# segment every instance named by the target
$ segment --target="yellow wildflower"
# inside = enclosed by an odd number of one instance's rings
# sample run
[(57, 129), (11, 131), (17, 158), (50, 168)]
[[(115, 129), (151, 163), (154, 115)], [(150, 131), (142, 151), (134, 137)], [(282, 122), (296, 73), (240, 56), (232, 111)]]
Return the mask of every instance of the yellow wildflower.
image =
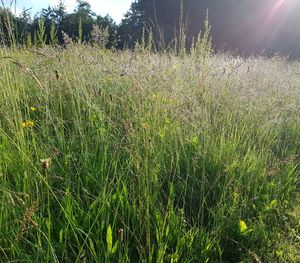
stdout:
[(191, 141), (192, 144), (195, 145), (199, 145), (199, 138), (197, 135), (193, 137)]
[(35, 107), (30, 107), (31, 111), (34, 112), (38, 109)]
[(145, 123), (142, 123), (142, 127), (145, 129), (147, 129), (149, 126), (147, 122), (143, 122)]
[(242, 235), (246, 235), (250, 234), (253, 230), (252, 227), (250, 230), (248, 227), (245, 221), (244, 220), (240, 220), (239, 223), (239, 231)]
[(34, 126), (34, 122), (30, 120), (25, 120), (27, 121), (23, 121), (21, 125), (23, 129), (24, 128), (32, 128)]
[(246, 222), (242, 220), (241, 221), (240, 219), (239, 224), (240, 233), (245, 233), (248, 229)]

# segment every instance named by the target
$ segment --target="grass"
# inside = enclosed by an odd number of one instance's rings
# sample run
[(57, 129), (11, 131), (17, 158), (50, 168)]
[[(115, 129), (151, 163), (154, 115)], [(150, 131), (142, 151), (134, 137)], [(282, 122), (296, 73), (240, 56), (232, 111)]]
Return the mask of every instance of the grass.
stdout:
[(261, 57), (244, 59), (222, 54), (213, 55), (204, 62), (190, 55), (180, 57), (169, 54), (151, 54), (147, 52), (116, 52), (85, 46), (76, 46), (63, 50), (45, 48), (37, 51), (1, 49), (0, 92), (0, 262), (300, 262), (300, 218), (298, 188), (299, 184), (300, 142), (300, 64), (279, 58), (268, 59)]

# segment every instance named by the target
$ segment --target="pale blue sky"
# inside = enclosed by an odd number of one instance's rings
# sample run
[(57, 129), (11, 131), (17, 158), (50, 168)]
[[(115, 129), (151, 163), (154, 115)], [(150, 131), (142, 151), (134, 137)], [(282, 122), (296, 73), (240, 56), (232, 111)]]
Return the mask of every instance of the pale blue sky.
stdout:
[[(108, 14), (113, 17), (114, 20), (118, 23), (120, 22), (124, 14), (129, 10), (131, 2), (134, 0), (87, 0), (91, 5), (93, 11), (97, 14), (104, 15)], [(17, 4), (17, 14), (21, 12), (23, 8), (32, 8), (31, 13), (32, 15), (39, 11), (43, 8), (50, 6), (54, 6), (58, 4), (58, 0), (16, 0)], [(73, 11), (76, 5), (76, 0), (64, 0), (68, 12)], [(13, 1), (13, 7), (14, 5), (14, 0), (4, 0), (4, 3), (8, 6), (11, 1)], [(15, 10), (14, 6), (12, 9)]]

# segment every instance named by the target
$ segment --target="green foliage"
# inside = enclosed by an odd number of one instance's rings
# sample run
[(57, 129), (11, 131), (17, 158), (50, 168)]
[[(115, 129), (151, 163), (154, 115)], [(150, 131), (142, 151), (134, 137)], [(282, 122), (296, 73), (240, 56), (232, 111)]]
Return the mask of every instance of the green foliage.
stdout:
[(31, 33), (28, 33), (26, 39), (26, 46), (29, 48), (31, 48), (33, 44), (32, 43), (32, 38)]
[[(145, 50), (145, 48), (155, 51), (164, 52), (171, 49), (178, 55), (183, 56), (191, 51), (196, 59), (202, 64), (212, 52), (212, 45), (214, 50), (227, 50), (244, 55), (256, 53), (270, 55), (278, 53), (293, 58), (300, 57), (300, 32), (297, 19), (300, 15), (300, 1), (284, 2), (280, 3), (274, 9), (274, 0), (254, 0), (250, 1), (230, 0), (219, 1), (203, 0), (138, 0), (133, 2), (119, 25), (109, 16), (97, 16), (92, 10), (88, 1), (80, 0), (72, 13), (67, 13), (63, 1), (59, 1), (58, 6), (45, 8), (38, 12), (32, 20), (29, 11), (31, 9), (24, 10), (20, 16), (16, 16), (11, 12), (12, 6), (17, 1), (11, 1), (8, 8), (0, 7), (0, 37), (1, 45), (17, 47), (34, 44), (41, 46), (46, 44), (54, 46), (52, 43), (64, 45), (64, 39), (67, 34), (74, 41), (80, 43), (96, 43), (93, 38), (94, 29), (97, 28), (108, 34), (106, 48), (125, 48)], [(44, 34), (44, 38), (40, 37), (37, 32)], [(33, 43), (28, 45), (30, 36)], [(40, 21), (44, 21), (42, 31)], [(210, 16), (208, 21), (207, 10), (209, 10)], [(264, 19), (272, 13), (269, 20)], [(255, 21), (262, 21), (259, 25)], [(288, 15), (281, 16), (284, 12)], [(150, 43), (144, 42), (151, 39)], [(213, 44), (210, 37), (213, 36)], [(57, 36), (54, 39), (54, 32)]]
[(25, 45), (29, 46), (36, 45), (41, 47), (45, 45), (49, 45), (54, 46), (58, 44), (64, 44), (64, 35), (62, 31), (73, 39), (77, 39), (79, 43), (88, 42), (92, 42), (91, 33), (94, 25), (107, 30), (109, 35), (107, 37), (108, 42), (106, 46), (109, 47), (116, 47), (119, 40), (117, 33), (117, 26), (110, 16), (104, 16), (106, 17), (96, 16), (92, 10), (89, 3), (85, 1), (78, 1), (77, 7), (73, 13), (68, 14), (62, 1), (60, 1), (57, 7), (49, 7), (41, 10), (32, 21), (28, 10), (24, 10), (20, 17), (15, 17), (10, 10), (0, 8), (0, 24), (1, 44), (8, 46)]
[(191, 53), (193, 57), (201, 63), (201, 62), (205, 63), (206, 58), (210, 56), (212, 52), (212, 39), (210, 35), (211, 30), (211, 26), (209, 25), (208, 12), (207, 10), (206, 20), (205, 18), (204, 27), (204, 32), (202, 37), (201, 32), (198, 35), (196, 42), (194, 41), (193, 45), (191, 49)]
[(54, 22), (51, 23), (50, 34), (50, 42), (51, 46), (56, 46), (58, 44), (57, 29), (55, 24), (54, 23)]
[(112, 253), (112, 243), (113, 245), (112, 230), (110, 224), (107, 229), (106, 239), (107, 245), (107, 251), (109, 254)]
[(299, 63), (291, 63), (279, 58), (269, 59), (254, 57), (246, 60), (221, 54), (207, 56), (201, 65), (192, 55), (175, 56), (170, 53), (150, 53), (145, 46), (143, 52), (116, 52), (101, 48), (75, 44), (66, 49), (44, 47), (38, 51), (1, 49), (0, 92), (0, 196), (1, 202), (0, 225), (0, 261), (53, 262), (276, 262), (299, 262), (299, 200), (297, 196), (299, 177), (300, 128), (299, 109)]
[(16, 46), (15, 29), (15, 19), (12, 13), (8, 8), (0, 7), (0, 45), (3, 46), (7, 46), (14, 47)]
[(45, 21), (44, 19), (39, 19), (38, 22), (38, 30), (36, 32), (37, 40), (36, 45), (40, 47), (44, 47), (46, 43), (47, 38), (46, 34)]

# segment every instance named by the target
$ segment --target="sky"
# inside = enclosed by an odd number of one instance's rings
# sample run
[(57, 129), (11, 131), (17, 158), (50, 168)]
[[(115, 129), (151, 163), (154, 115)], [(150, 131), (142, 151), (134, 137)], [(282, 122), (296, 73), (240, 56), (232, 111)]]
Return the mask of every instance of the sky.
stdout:
[[(92, 10), (98, 15), (104, 16), (108, 14), (118, 23), (120, 22), (124, 14), (129, 10), (132, 0), (87, 0), (91, 5)], [(49, 6), (55, 6), (60, 1), (56, 0), (16, 0), (17, 4), (17, 8), (16, 9), (17, 15), (22, 11), (24, 7), (26, 8), (33, 8), (30, 10), (32, 15), (39, 11), (43, 8), (47, 8)], [(64, 0), (64, 2), (68, 12), (72, 12), (76, 6), (76, 0)], [(15, 10), (15, 3), (14, 5), (15, 0), (4, 0), (5, 5), (8, 7), (11, 2), (13, 2), (13, 8), (12, 6), (13, 13)]]

